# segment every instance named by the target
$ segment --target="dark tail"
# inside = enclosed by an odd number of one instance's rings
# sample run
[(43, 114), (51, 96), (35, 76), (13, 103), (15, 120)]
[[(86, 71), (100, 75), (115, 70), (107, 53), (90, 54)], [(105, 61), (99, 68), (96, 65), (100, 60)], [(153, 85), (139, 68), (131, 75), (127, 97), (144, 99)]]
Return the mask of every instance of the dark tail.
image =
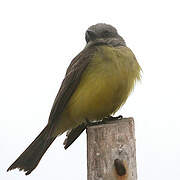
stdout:
[(48, 137), (49, 132), (50, 134), (50, 130), (49, 126), (46, 126), (43, 130), (38, 136), (29, 146), (17, 159), (7, 170), (8, 171), (17, 168), (20, 170), (24, 170), (26, 173), (24, 174), (28, 175), (35, 169), (42, 157), (46, 151), (55, 139), (57, 137), (49, 138)]
[(80, 136), (82, 132), (86, 129), (87, 125), (86, 123), (82, 123), (82, 124), (75, 128), (67, 132), (69, 133), (66, 134), (66, 138), (63, 144), (64, 144), (64, 148), (66, 149)]

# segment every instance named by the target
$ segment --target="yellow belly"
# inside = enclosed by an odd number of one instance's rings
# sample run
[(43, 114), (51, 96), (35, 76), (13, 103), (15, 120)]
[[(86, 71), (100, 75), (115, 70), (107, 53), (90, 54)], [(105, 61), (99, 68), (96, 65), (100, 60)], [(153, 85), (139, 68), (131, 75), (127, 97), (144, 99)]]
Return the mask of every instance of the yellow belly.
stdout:
[(136, 79), (139, 79), (140, 68), (131, 50), (125, 47), (117, 48), (103, 47), (98, 47), (98, 51), (88, 66), (86, 70), (83, 74), (80, 83), (77, 88), (67, 105), (63, 114), (64, 122), (65, 120), (69, 127), (69, 123), (74, 126), (78, 125), (87, 119), (91, 121), (91, 120), (95, 120), (100, 119), (106, 116), (110, 115), (119, 109), (119, 107), (123, 105), (134, 86)]

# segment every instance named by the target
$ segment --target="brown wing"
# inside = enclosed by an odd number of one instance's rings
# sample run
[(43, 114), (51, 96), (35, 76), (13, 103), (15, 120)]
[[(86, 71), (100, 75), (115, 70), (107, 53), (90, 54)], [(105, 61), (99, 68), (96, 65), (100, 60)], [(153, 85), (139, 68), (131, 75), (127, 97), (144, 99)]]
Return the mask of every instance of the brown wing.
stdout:
[(96, 49), (95, 47), (88, 47), (90, 48), (86, 48), (82, 51), (73, 59), (68, 68), (64, 79), (58, 93), (56, 97), (52, 108), (50, 113), (49, 120), (48, 124), (53, 124), (55, 125), (56, 120), (60, 117), (67, 103), (71, 97), (79, 83), (81, 78), (81, 76), (84, 71), (92, 58), (93, 54), (95, 53)]

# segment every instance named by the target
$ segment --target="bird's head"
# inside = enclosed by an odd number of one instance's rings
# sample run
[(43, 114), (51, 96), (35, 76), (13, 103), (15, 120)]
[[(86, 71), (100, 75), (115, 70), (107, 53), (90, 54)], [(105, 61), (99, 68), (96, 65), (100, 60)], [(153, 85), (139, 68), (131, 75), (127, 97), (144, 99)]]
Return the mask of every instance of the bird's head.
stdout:
[(113, 26), (106, 24), (102, 23), (98, 23), (98, 24), (90, 26), (87, 30), (85, 36), (85, 38), (88, 45), (88, 43), (99, 44), (106, 44), (115, 46), (119, 44), (125, 46), (125, 42), (122, 37), (118, 34), (117, 30)]

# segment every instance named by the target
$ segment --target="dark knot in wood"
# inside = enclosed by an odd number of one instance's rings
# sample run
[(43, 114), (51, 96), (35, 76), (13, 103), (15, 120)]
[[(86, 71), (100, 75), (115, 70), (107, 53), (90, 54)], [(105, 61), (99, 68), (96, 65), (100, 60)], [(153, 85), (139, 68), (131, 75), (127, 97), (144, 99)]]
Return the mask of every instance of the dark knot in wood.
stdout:
[(126, 173), (126, 169), (124, 165), (122, 160), (116, 159), (115, 158), (114, 163), (116, 171), (119, 176), (124, 176)]

